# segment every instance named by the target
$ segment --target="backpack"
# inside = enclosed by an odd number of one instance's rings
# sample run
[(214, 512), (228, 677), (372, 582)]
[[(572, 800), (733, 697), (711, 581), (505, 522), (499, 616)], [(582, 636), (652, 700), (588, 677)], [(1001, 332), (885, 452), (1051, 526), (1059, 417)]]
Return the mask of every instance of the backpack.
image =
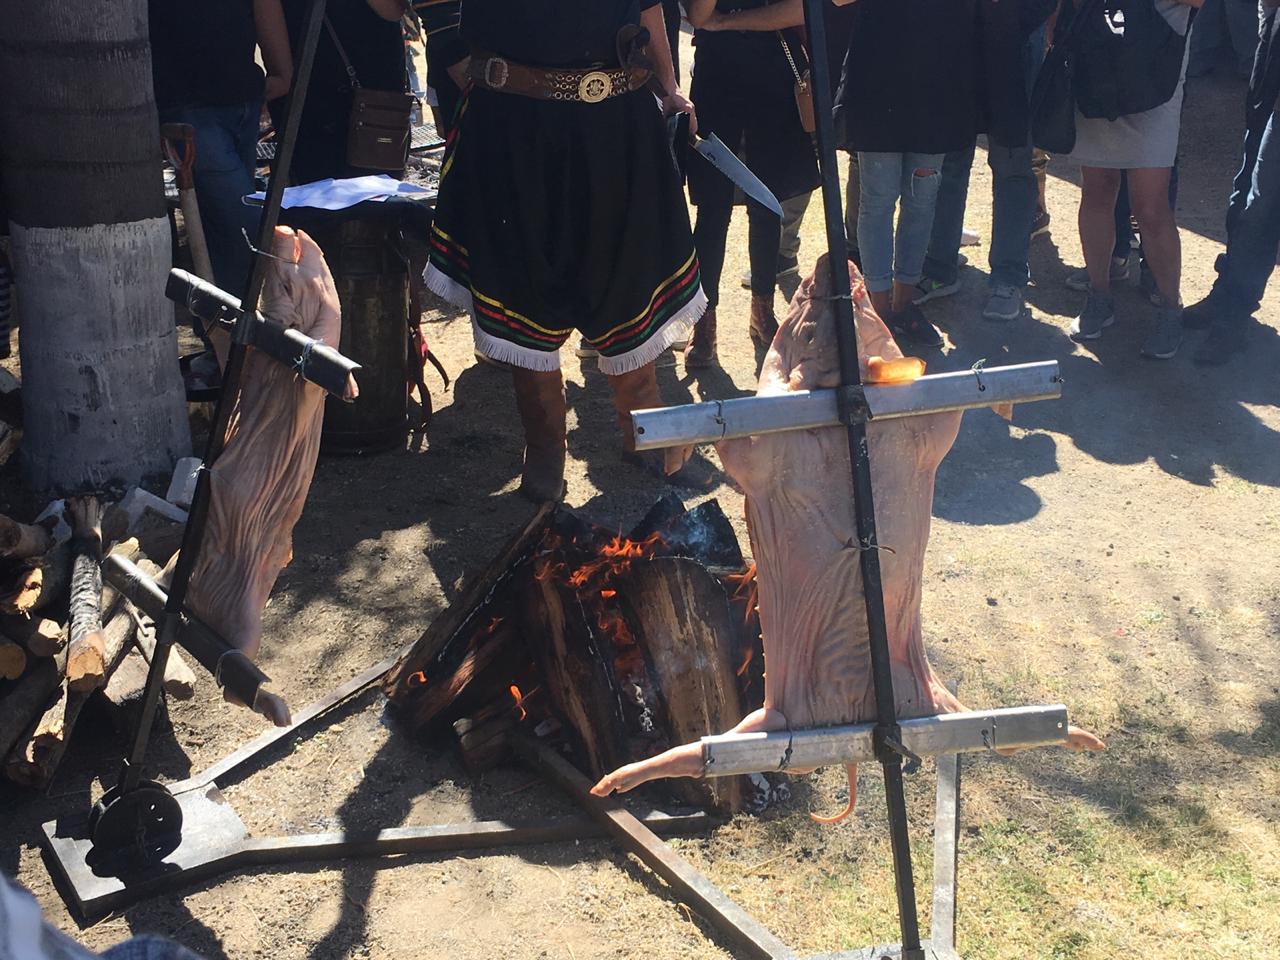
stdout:
[(1182, 74), (1186, 36), (1178, 33), (1156, 8), (1154, 0), (1104, 0), (1100, 3), (1081, 5), (1082, 21), (1076, 24), (1072, 43), (1073, 87), (1077, 105), (1083, 117), (1111, 119), (1147, 111), (1167, 102), (1174, 95)]

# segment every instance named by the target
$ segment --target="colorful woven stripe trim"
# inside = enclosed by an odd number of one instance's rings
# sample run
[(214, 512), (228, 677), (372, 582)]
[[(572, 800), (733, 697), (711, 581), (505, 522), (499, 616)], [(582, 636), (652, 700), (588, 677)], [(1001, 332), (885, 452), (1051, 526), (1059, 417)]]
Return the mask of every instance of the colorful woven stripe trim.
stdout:
[(591, 340), (592, 346), (604, 355), (619, 355), (627, 352), (646, 339), (652, 332), (685, 307), (696, 295), (700, 288), (700, 269), (696, 254), (691, 254), (689, 258), (677, 272), (662, 282), (654, 291), (644, 312), (628, 323), (609, 331), (601, 338)]

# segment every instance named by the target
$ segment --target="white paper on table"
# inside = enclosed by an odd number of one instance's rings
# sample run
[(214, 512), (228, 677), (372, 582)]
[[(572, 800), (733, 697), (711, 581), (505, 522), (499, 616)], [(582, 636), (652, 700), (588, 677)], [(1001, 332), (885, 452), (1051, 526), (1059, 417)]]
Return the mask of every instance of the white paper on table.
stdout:
[[(422, 185), (403, 182), (385, 174), (378, 174), (351, 178), (337, 179), (331, 178), (285, 188), (281, 208), (306, 207), (330, 210), (340, 210), (368, 201), (381, 201), (391, 196), (419, 197), (428, 198), (432, 196), (432, 190)], [(265, 192), (259, 191), (244, 198), (245, 202), (254, 201), (265, 202)]]

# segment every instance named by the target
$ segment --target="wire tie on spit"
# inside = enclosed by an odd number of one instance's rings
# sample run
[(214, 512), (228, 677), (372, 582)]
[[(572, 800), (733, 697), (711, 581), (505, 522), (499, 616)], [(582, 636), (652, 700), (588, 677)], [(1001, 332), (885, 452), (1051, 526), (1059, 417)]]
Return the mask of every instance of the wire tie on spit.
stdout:
[(995, 752), (995, 737), (997, 722), (996, 717), (990, 717), (990, 730), (983, 728), (981, 732), (984, 747), (990, 752)]
[(790, 765), (793, 752), (794, 732), (788, 723), (787, 729), (788, 737), (788, 744), (784, 751), (777, 770), (780, 771), (785, 771)]
[(313, 350), (315, 346), (324, 341), (317, 339), (308, 338), (299, 357), (294, 361), (293, 366), (300, 376), (306, 379), (306, 370)]
[(972, 365), (971, 370), (975, 375), (977, 382), (979, 392), (985, 392), (986, 388), (981, 375), (987, 361), (986, 358), (981, 358)]
[(721, 428), (721, 439), (724, 439), (728, 430), (728, 425), (724, 417), (723, 410), (723, 400), (719, 399), (715, 401), (716, 405), (716, 409), (713, 418), (714, 422)]
[(253, 243), (244, 227), (240, 227), (240, 231), (245, 242), (248, 247), (254, 254), (272, 259), (294, 266), (298, 265), (296, 261), (291, 260), (281, 257), (270, 252), (259, 248)]

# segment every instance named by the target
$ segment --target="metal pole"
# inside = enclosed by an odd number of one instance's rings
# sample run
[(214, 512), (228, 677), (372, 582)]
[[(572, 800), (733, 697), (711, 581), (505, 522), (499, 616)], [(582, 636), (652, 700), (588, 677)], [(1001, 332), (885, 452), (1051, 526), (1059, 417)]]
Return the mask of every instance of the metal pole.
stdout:
[[(241, 301), (244, 311), (235, 323), (226, 369), (202, 468), (199, 472), (188, 519), (152, 661), (129, 755), (123, 763), (118, 788), (121, 794), (132, 791), (138, 784), (170, 649), (175, 642), (191, 574), (202, 542), (210, 500), (210, 469), (224, 448), (230, 418), (239, 398), (239, 385), (251, 326), (266, 277), (267, 259), (259, 251), (254, 256)], [(259, 224), (257, 251), (270, 250), (282, 200), (327, 0), (311, 0), (299, 53), (295, 56), (296, 72), (286, 121)]]
[[(851, 417), (847, 427), (865, 603), (869, 631), (872, 674), (877, 710), (877, 754), (883, 767), (901, 932), (902, 960), (925, 960), (921, 950), (902, 776), (902, 756), (892, 749), (898, 738), (872, 492), (872, 483), (865, 423)], [(823, 6), (831, 0), (805, 0), (804, 7), (810, 46), (811, 69), (831, 281), (843, 388), (861, 388), (857, 338), (847, 270), (847, 250), (835, 147), (830, 78)]]

